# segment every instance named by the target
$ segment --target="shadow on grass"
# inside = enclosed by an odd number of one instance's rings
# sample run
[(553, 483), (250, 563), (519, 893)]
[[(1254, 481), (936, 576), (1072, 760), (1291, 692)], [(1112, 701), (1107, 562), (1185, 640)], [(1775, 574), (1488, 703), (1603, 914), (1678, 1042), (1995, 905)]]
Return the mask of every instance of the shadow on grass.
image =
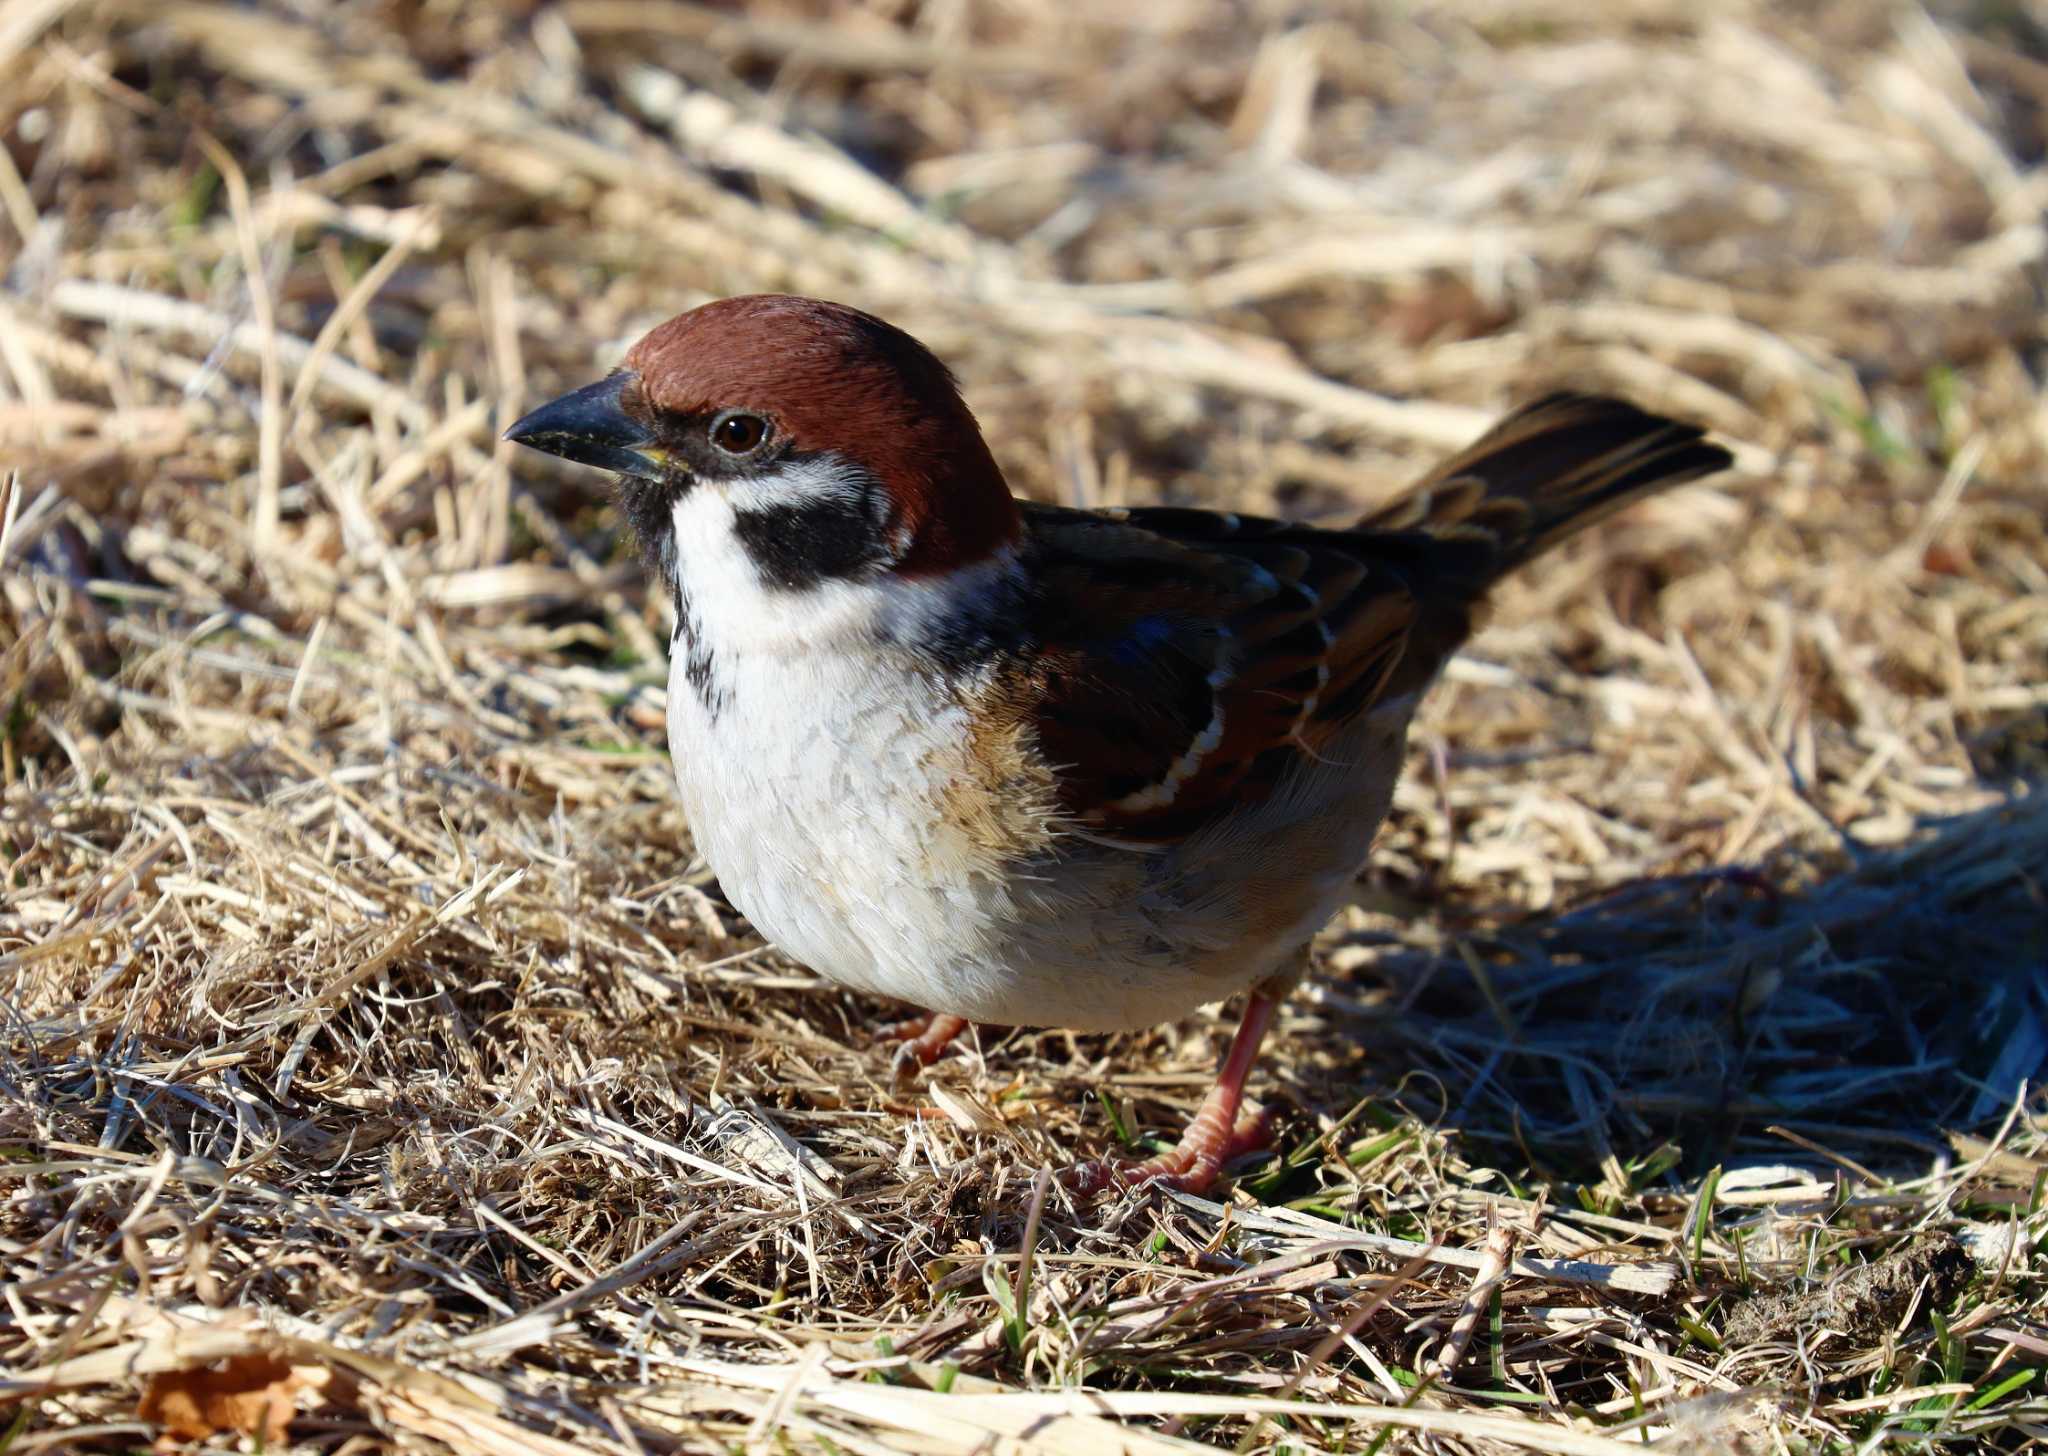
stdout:
[[(2037, 791), (1985, 810), (1931, 822), (1898, 848), (1848, 851), (1850, 861), (1823, 875), (1810, 862), (1646, 880), (1571, 912), (1417, 947), (1412, 936), (1378, 938), (1389, 949), (1323, 994), (1337, 1039), (1358, 1045), (1360, 1066), (1380, 1081), (1421, 1071), (1442, 1084), (1442, 1126), (1480, 1144), (1478, 1155), (1542, 1173), (1588, 1174), (1611, 1154), (1636, 1163), (1660, 1159), (1691, 1174), (1769, 1146), (1794, 1155), (1798, 1138), (1860, 1163), (1924, 1166), (1953, 1130), (1994, 1126), (2048, 1067), (2048, 795)], [(1482, 1146), (1505, 1142), (1520, 1156)]]

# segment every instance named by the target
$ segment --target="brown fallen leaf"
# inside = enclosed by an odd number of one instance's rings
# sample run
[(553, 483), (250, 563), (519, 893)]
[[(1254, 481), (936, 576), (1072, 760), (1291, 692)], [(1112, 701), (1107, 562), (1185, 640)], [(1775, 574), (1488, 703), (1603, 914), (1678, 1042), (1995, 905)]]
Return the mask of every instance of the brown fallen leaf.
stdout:
[(197, 1441), (227, 1430), (260, 1438), (266, 1446), (284, 1443), (299, 1391), (315, 1382), (308, 1375), (277, 1356), (252, 1352), (199, 1368), (161, 1372), (150, 1377), (138, 1406), (138, 1418), (163, 1426), (165, 1438)]

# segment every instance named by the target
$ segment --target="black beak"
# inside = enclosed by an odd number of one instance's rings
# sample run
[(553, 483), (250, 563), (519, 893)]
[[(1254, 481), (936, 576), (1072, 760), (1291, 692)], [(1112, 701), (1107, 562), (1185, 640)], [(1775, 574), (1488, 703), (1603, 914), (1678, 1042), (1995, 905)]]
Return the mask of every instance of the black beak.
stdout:
[(599, 382), (560, 397), (531, 411), (505, 431), (505, 439), (570, 460), (629, 476), (660, 477), (668, 458), (655, 444), (653, 433), (623, 412), (619, 395), (637, 376), (622, 370)]

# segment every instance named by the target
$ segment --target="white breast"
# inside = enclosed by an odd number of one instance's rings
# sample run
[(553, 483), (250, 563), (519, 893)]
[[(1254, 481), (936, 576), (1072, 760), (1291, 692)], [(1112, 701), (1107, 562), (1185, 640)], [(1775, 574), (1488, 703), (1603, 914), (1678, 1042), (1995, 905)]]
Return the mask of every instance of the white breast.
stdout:
[(712, 490), (686, 493), (675, 510), (680, 602), (669, 694), (670, 743), (684, 807), (699, 846), (734, 903), (780, 948), (839, 983), (989, 1020), (1022, 1018), (1000, 961), (1018, 912), (1002, 878), (974, 872), (973, 856), (945, 820), (941, 786), (958, 771), (968, 732), (964, 708), (938, 674), (916, 671), (908, 657), (877, 640), (912, 628), (919, 613), (946, 610), (941, 588), (913, 583), (826, 583), (797, 593), (766, 586), (732, 534), (729, 500)]
[(803, 963), (849, 986), (950, 1009), (958, 982), (973, 979), (973, 966), (960, 963), (1000, 912), (1001, 886), (965, 879), (935, 851), (944, 829), (930, 796), (911, 791), (962, 728), (957, 708), (926, 692), (881, 696), (848, 664), (818, 653), (812, 661), (767, 660), (715, 664), (723, 706), (715, 716), (677, 668), (671, 676), (670, 743), (686, 813), (699, 845), (728, 895), (766, 937)]

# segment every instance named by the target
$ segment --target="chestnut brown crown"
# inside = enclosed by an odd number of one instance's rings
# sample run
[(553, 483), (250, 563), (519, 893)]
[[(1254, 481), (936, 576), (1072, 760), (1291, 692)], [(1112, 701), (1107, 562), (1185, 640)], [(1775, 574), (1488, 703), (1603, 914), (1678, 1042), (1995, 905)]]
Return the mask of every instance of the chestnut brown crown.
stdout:
[[(655, 327), (630, 350), (624, 363), (637, 380), (622, 393), (620, 406), (661, 438), (680, 430), (699, 440), (707, 427), (723, 428), (763, 457), (828, 455), (858, 467), (878, 481), (890, 501), (889, 531), (901, 544), (892, 565), (906, 573), (938, 571), (980, 560), (1014, 539), (1020, 528), (1017, 508), (950, 371), (916, 339), (885, 321), (842, 304), (788, 295), (748, 295), (710, 302)], [(752, 418), (767, 427), (758, 443), (748, 439)]]

